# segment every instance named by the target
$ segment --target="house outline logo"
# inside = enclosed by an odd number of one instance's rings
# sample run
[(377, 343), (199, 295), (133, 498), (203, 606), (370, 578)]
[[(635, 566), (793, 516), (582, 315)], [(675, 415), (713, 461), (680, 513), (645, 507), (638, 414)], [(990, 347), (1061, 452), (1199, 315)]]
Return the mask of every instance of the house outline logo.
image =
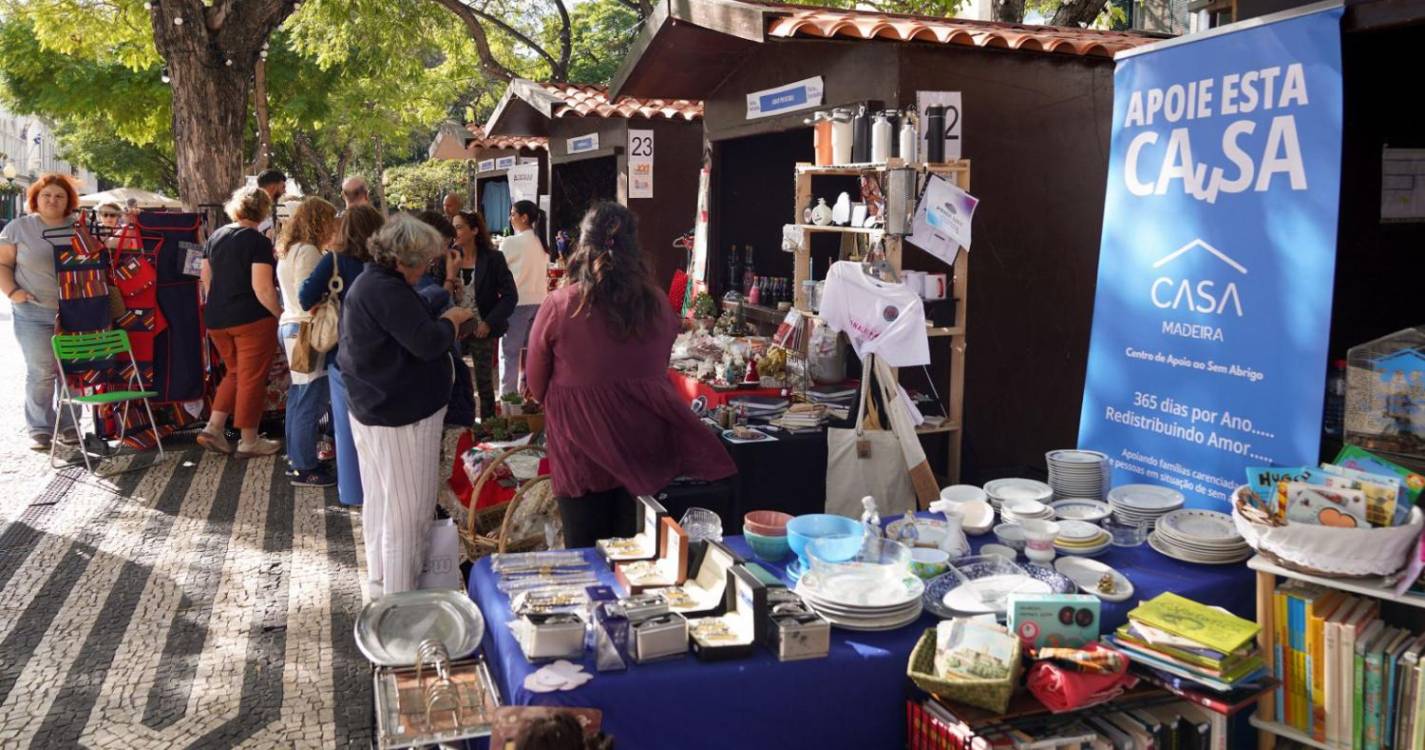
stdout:
[(1248, 270), (1241, 264), (1210, 244), (1198, 237), (1155, 262), (1151, 268), (1160, 268), (1174, 261), (1191, 250), (1199, 247), (1205, 250), (1235, 270), (1244, 275), (1248, 275)]

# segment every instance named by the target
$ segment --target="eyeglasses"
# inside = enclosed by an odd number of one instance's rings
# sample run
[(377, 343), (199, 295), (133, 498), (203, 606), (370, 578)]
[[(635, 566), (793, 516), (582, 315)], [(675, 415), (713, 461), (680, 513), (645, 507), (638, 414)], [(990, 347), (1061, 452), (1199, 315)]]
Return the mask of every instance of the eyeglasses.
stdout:
[(98, 216), (102, 219), (117, 219), (121, 218), (122, 214), (118, 213), (105, 212), (101, 212)]

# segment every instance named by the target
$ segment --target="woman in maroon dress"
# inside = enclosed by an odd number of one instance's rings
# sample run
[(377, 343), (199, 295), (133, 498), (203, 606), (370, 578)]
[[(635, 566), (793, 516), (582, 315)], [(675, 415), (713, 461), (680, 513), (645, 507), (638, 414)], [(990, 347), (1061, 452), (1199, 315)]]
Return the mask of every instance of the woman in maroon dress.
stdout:
[(635, 523), (633, 495), (656, 493), (678, 476), (717, 481), (737, 471), (719, 440), (701, 424), (674, 390), (666, 374), (671, 347), (680, 325), (664, 294), (654, 284), (637, 242), (635, 219), (628, 209), (615, 203), (601, 203), (586, 213), (564, 287), (549, 295), (537, 313), (531, 332), (525, 374), (532, 395), (544, 404), (553, 489), (558, 499), (567, 547), (588, 547), (597, 539), (632, 535)]

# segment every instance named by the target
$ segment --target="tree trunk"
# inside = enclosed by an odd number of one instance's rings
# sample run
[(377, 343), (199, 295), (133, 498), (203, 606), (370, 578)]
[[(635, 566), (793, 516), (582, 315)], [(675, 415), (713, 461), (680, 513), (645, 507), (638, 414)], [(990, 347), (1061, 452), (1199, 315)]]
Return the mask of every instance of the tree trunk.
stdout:
[(384, 216), (390, 216), (384, 190), (384, 152), (382, 139), (377, 135), (374, 139), (375, 168), (374, 185), (376, 202)]
[(1025, 0), (993, 0), (992, 7), (995, 20), (1010, 23), (1023, 23), (1025, 8)]
[(1104, 9), (1107, 0), (1064, 0), (1055, 12), (1050, 23), (1051, 25), (1071, 27), (1086, 26), (1092, 23)]
[(214, 68), (197, 61), (184, 63), (179, 55), (170, 54), (169, 61), (173, 103), (173, 127), (180, 199), (190, 209), (209, 204), (221, 204), (242, 183), (244, 176), (244, 136), (248, 85), (245, 74), (233, 72), (236, 66)]
[(286, 0), (157, 0), (150, 4), (155, 46), (163, 58), (170, 77), (173, 99), (173, 130), (180, 200), (189, 208), (222, 203), (242, 182), (245, 159), (244, 142), (249, 82), (254, 74), (261, 46), (272, 31), (292, 12), (293, 5)]

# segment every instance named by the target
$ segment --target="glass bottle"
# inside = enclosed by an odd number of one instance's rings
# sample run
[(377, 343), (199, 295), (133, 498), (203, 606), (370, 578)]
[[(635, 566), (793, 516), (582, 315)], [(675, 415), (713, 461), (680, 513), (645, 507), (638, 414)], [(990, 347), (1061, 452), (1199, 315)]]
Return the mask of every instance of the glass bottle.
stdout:
[(745, 248), (743, 277), (743, 294), (750, 294), (755, 281), (754, 258), (753, 246), (747, 245)]
[(762, 284), (761, 279), (754, 277), (749, 291), (747, 295), (748, 303), (752, 305), (760, 305), (762, 298)]

